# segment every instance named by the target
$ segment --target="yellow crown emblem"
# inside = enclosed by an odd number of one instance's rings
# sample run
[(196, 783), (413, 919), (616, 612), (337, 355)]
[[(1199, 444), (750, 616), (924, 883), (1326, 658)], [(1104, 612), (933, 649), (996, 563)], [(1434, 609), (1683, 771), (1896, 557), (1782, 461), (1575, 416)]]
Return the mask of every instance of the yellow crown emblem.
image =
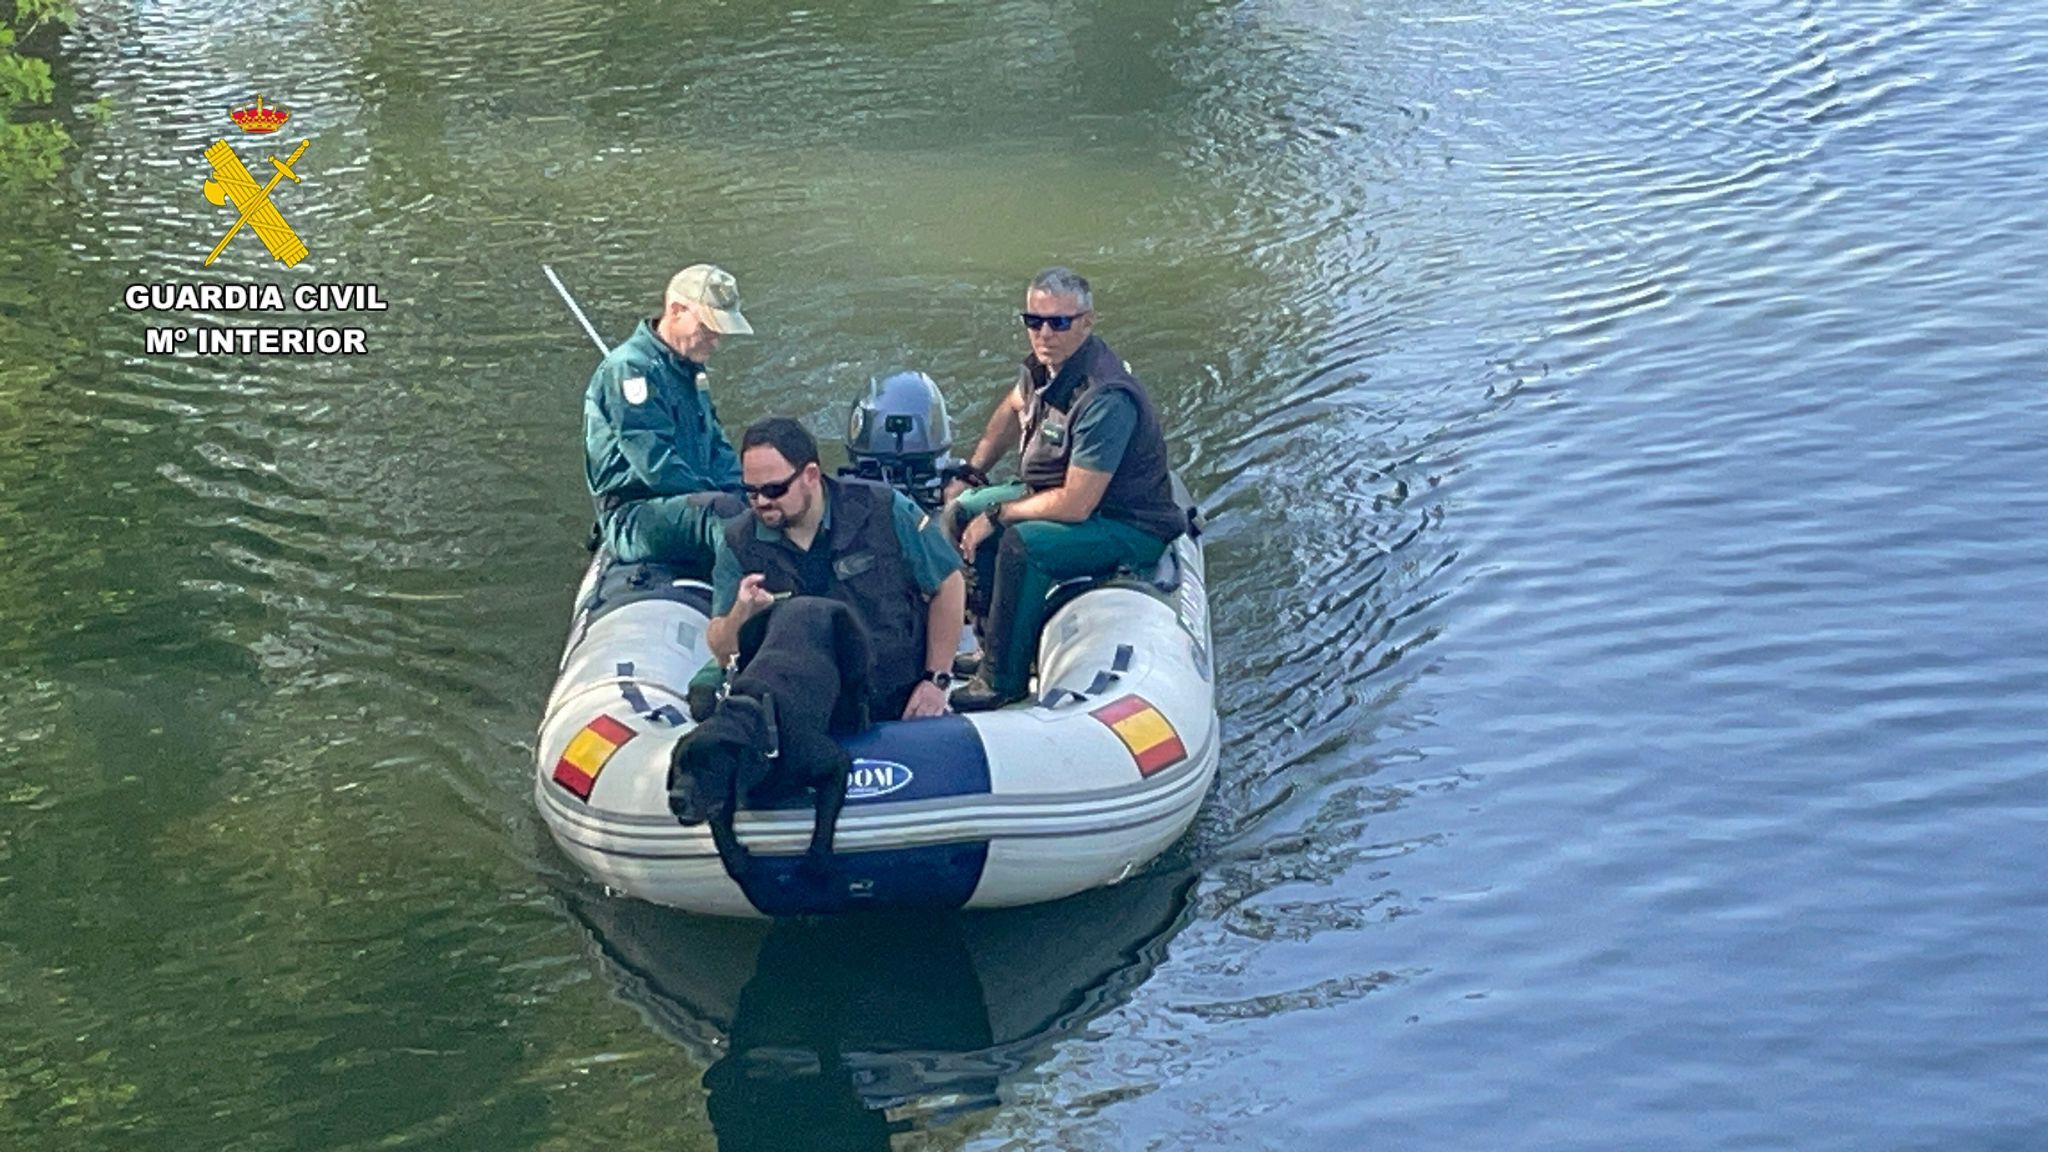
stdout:
[(233, 109), (230, 113), (231, 120), (245, 133), (264, 134), (275, 132), (286, 123), (291, 114), (287, 109), (273, 105), (266, 106), (260, 93), (253, 103)]

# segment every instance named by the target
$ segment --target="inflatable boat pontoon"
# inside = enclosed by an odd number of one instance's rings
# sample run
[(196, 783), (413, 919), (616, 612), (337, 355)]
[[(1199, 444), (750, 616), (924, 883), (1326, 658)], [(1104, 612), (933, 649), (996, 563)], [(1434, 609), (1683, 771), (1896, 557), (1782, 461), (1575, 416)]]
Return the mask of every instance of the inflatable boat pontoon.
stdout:
[[(721, 916), (775, 916), (874, 908), (979, 908), (1032, 904), (1116, 883), (1137, 872), (1184, 833), (1217, 771), (1219, 747), (1203, 558), (1199, 538), (1191, 532), (1170, 545), (1156, 570), (1061, 587), (1040, 639), (1035, 695), (1000, 711), (881, 723), (843, 743), (854, 759), (846, 803), (837, 825), (834, 876), (826, 887), (801, 882), (795, 872), (814, 822), (808, 799), (738, 813), (735, 831), (756, 857), (745, 890), (725, 873), (706, 826), (681, 827), (668, 808), (667, 776), (672, 745), (692, 727), (685, 702), (690, 678), (711, 658), (705, 636), (712, 590), (659, 565), (618, 563), (600, 549), (581, 582), (570, 636), (536, 742), (535, 796), (544, 822), (565, 853), (587, 874), (612, 889), (658, 904)], [(915, 413), (883, 413), (892, 396), (877, 383), (853, 410), (847, 444), (857, 469), (895, 484), (928, 507), (937, 504), (949, 436), (942, 402), (928, 378), (911, 373), (931, 395), (910, 388), (905, 405), (929, 404)], [(892, 435), (886, 451), (870, 441)]]
[(829, 895), (797, 882), (793, 872), (811, 833), (812, 810), (802, 798), (781, 809), (743, 811), (734, 826), (756, 857), (756, 878), (745, 893), (723, 870), (706, 826), (680, 827), (668, 808), (669, 749), (691, 726), (684, 701), (688, 681), (711, 656), (704, 638), (711, 590), (652, 565), (620, 565), (601, 553), (585, 574), (574, 627), (537, 741), (535, 798), (550, 833), (579, 867), (606, 886), (652, 902), (714, 915), (784, 915), (861, 907), (994, 907), (1050, 900), (1122, 880), (1153, 859), (1184, 832), (1209, 789), (1219, 754), (1201, 555), (1197, 542), (1184, 536), (1168, 552), (1169, 588), (1133, 579), (1113, 580), (1079, 594), (1052, 615), (1042, 636), (1036, 697), (996, 712), (881, 723), (845, 743), (855, 762), (835, 844), (837, 878)]

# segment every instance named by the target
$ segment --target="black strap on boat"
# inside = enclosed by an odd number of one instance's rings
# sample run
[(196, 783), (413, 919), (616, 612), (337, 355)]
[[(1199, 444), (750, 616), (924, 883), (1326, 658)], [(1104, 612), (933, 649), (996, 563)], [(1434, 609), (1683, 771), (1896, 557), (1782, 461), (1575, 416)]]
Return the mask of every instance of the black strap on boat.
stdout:
[(1079, 691), (1063, 687), (1055, 687), (1043, 695), (1038, 702), (1038, 706), (1046, 708), (1058, 707), (1063, 701), (1063, 696), (1074, 702), (1084, 702), (1092, 697), (1102, 695), (1120, 680), (1119, 674), (1128, 670), (1134, 657), (1134, 647), (1129, 644), (1120, 644), (1115, 652), (1111, 668), (1098, 671), (1085, 690)]
[(655, 708), (646, 697), (635, 675), (635, 664), (630, 661), (615, 662), (615, 674), (619, 679), (620, 696), (633, 712), (649, 720), (679, 727), (685, 718), (682, 712), (670, 703)]
[(1076, 702), (1084, 702), (1088, 697), (1083, 693), (1064, 687), (1055, 687), (1039, 698), (1036, 706), (1049, 709), (1057, 707), (1062, 703), (1061, 696), (1065, 696)]
[(629, 660), (615, 663), (615, 675), (618, 679), (621, 697), (634, 713), (646, 713), (650, 711), (650, 706), (635, 678), (635, 664)]

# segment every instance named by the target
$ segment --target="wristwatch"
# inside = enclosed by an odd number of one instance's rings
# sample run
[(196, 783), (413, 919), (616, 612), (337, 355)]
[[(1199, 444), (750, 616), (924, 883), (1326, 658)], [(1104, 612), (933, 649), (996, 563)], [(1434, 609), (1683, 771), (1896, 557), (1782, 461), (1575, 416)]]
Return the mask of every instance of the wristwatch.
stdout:
[(951, 687), (954, 678), (949, 670), (928, 670), (922, 674), (921, 681), (933, 684), (942, 691), (946, 691)]
[(1001, 528), (1004, 523), (1000, 516), (1002, 505), (998, 504), (991, 506), (982, 514), (993, 528)]

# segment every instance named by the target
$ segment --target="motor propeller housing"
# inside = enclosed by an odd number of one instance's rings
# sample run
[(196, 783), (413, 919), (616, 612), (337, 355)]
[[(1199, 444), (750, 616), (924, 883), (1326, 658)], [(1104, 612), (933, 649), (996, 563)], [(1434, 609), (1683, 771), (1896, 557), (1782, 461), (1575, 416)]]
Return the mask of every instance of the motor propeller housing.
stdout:
[(961, 462), (950, 455), (952, 430), (945, 402), (936, 382), (923, 371), (904, 370), (873, 378), (849, 411), (845, 445), (851, 462), (843, 473), (890, 484), (927, 508), (938, 508), (943, 501), (943, 489)]

